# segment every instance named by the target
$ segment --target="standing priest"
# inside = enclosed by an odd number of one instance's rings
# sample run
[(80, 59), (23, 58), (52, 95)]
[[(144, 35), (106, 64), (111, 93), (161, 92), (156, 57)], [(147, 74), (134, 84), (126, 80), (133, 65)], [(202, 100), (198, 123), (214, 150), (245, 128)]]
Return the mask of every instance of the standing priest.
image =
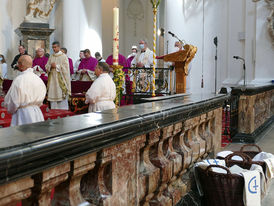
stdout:
[(52, 48), (54, 52), (50, 57), (46, 66), (46, 69), (48, 73), (48, 83), (47, 87), (48, 91), (48, 101), (50, 101), (51, 107), (51, 109), (60, 109), (67, 110), (69, 109), (68, 102), (68, 98), (71, 93), (71, 89), (70, 72), (68, 59), (66, 55), (60, 50), (60, 43), (58, 42), (53, 42), (52, 44)]
[(132, 61), (131, 64), (132, 67), (144, 68), (148, 68), (152, 67), (153, 63), (153, 51), (151, 51), (148, 47), (147, 42), (146, 40), (142, 40), (139, 42), (139, 46), (140, 52), (137, 53), (137, 54)]
[(18, 68), (21, 73), (14, 80), (6, 96), (5, 95), (5, 100), (4, 104), (8, 111), (12, 116), (11, 126), (21, 125), (26, 124), (37, 122), (44, 121), (44, 118), (40, 108), (45, 97), (46, 93), (46, 87), (44, 83), (37, 75), (33, 73), (32, 64), (32, 58), (27, 55), (22, 55), (19, 59), (17, 63)]

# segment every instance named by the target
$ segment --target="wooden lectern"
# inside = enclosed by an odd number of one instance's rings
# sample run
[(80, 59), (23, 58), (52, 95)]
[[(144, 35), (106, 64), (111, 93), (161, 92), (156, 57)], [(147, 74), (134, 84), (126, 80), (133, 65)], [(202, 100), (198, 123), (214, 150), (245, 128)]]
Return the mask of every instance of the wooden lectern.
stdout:
[(194, 57), (197, 51), (197, 47), (190, 45), (185, 45), (183, 50), (169, 54), (159, 57), (156, 58), (158, 59), (162, 59), (166, 62), (173, 62), (175, 63), (176, 83), (176, 93), (186, 93), (186, 77), (188, 74), (188, 66), (191, 61)]

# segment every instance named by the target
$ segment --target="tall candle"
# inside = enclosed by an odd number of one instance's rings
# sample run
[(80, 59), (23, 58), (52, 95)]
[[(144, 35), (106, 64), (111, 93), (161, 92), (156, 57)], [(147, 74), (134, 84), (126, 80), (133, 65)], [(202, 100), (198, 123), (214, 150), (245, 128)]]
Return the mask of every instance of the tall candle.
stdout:
[(113, 7), (113, 65), (118, 65), (119, 47), (119, 8), (115, 7), (114, 9)]

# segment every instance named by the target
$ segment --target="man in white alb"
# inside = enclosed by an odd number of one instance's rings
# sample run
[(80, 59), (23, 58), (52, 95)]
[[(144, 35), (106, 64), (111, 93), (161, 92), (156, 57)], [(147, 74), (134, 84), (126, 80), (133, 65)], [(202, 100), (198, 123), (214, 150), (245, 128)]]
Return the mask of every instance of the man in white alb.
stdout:
[(98, 63), (95, 69), (95, 73), (98, 78), (95, 80), (89, 89), (86, 94), (86, 99), (85, 103), (90, 105), (89, 106), (89, 112), (92, 112), (101, 111), (109, 109), (114, 109), (115, 107), (114, 101), (116, 96), (116, 87), (113, 81), (109, 75), (109, 67), (107, 63), (103, 62), (98, 62)]
[(27, 55), (22, 55), (19, 59), (17, 65), (20, 71), (21, 71), (20, 75), (15, 78), (6, 96), (5, 95), (5, 100), (4, 104), (8, 111), (12, 116), (11, 126), (21, 125), (26, 124), (37, 122), (44, 121), (43, 115), (40, 109), (46, 94), (46, 87), (44, 83), (37, 75), (33, 73), (32, 64), (32, 58)]
[(71, 93), (71, 89), (70, 72), (69, 64), (67, 56), (60, 50), (60, 43), (58, 42), (53, 42), (52, 44), (52, 48), (54, 52), (50, 57), (46, 65), (46, 69), (48, 73), (48, 84), (47, 82), (48, 96), (47, 98), (49, 102), (50, 100), (51, 109), (60, 109), (67, 110), (69, 109), (68, 102), (68, 98)]

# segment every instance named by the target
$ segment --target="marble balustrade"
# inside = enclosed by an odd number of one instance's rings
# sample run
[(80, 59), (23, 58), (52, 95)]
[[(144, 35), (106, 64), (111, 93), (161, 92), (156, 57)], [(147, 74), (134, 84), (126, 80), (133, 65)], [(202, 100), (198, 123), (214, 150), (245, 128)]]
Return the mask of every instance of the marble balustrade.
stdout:
[(260, 133), (273, 121), (274, 109), (274, 85), (270, 84), (271, 85), (248, 87), (244, 90), (239, 88), (235, 88), (233, 92), (232, 90), (233, 95), (239, 95), (238, 108), (238, 133), (234, 139), (235, 141), (248, 142), (255, 142), (257, 138), (259, 133)]
[[(24, 166), (30, 170), (26, 171), (20, 168), (21, 173), (12, 171), (11, 180), (7, 179), (8, 175), (1, 174), (0, 197), (0, 205), (15, 205), (20, 202), (24, 205), (73, 205), (123, 205), (127, 206), (134, 205), (175, 205), (190, 191), (193, 179), (189, 179), (189, 173), (194, 163), (215, 154), (220, 150), (221, 141), (222, 111), (222, 104), (226, 97), (219, 98), (196, 102), (195, 104), (183, 105), (186, 109), (181, 111), (175, 105), (169, 106), (169, 110), (175, 109), (173, 116), (171, 110), (168, 115), (164, 116), (157, 122), (157, 112), (145, 114), (148, 118), (146, 124), (153, 124), (142, 130), (141, 123), (135, 124), (135, 136), (119, 139), (117, 135), (115, 143), (107, 144), (107, 130), (105, 130), (104, 146), (95, 144), (95, 149), (78, 152), (77, 142), (85, 141), (83, 137), (74, 139), (74, 147), (69, 147), (70, 152), (57, 153), (53, 156), (48, 155), (55, 152), (48, 151), (47, 155), (49, 159), (34, 169), (28, 165)], [(143, 108), (162, 106), (170, 100), (153, 103), (146, 103), (139, 106), (131, 106), (127, 109), (137, 110)], [(107, 117), (111, 114), (115, 119), (119, 119), (123, 115), (119, 111), (111, 112), (106, 111), (99, 114)], [(8, 174), (14, 161), (10, 158), (11, 165), (6, 164)], [(9, 152), (11, 158), (13, 150), (6, 147), (3, 153)], [(36, 154), (28, 164), (36, 164)], [(60, 145), (65, 148), (71, 142), (65, 141)], [(51, 139), (51, 144), (56, 145), (52, 141), (59, 141), (58, 136)], [(99, 140), (92, 142), (84, 142), (91, 145), (103, 140)], [(39, 144), (43, 144), (45, 140), (38, 140)], [(58, 161), (58, 155), (62, 157), (63, 161)], [(61, 120), (47, 122), (53, 124)], [(115, 125), (111, 131), (114, 136)], [(134, 120), (128, 119), (127, 125)], [(0, 155), (0, 162), (5, 158)], [(45, 126), (39, 122), (40, 127)], [(79, 154), (72, 157), (71, 154)], [(178, 99), (187, 99), (188, 97)], [(161, 114), (164, 111), (162, 107)]]

